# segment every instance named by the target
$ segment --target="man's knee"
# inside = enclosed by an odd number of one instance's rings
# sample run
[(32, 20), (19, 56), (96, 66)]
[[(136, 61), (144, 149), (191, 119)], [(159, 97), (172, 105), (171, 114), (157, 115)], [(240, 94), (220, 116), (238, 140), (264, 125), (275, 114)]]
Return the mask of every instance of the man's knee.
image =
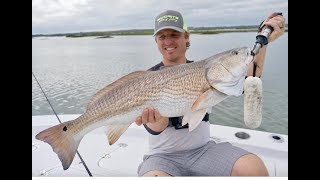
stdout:
[(142, 176), (146, 176), (153, 177), (160, 176), (171, 176), (171, 175), (166, 173), (162, 171), (155, 170), (153, 171), (149, 171)]
[(232, 169), (231, 175), (234, 176), (269, 176), (268, 171), (263, 161), (257, 156), (253, 154), (248, 154), (239, 158), (234, 165)]

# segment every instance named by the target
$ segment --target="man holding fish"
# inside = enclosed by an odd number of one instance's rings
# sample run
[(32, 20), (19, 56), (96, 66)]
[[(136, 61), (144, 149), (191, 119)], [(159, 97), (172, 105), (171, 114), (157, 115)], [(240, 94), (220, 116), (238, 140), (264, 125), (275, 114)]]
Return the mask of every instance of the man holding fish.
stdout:
[[(149, 107), (144, 109), (141, 115), (137, 117), (135, 121), (137, 125), (144, 125), (146, 129), (150, 134), (149, 141), (149, 152), (144, 156), (143, 161), (138, 168), (138, 175), (141, 176), (268, 176), (268, 172), (262, 160), (256, 155), (233, 145), (227, 142), (220, 143), (216, 143), (210, 139), (210, 126), (208, 119), (207, 109), (202, 107), (207, 107), (205, 104), (215, 100), (214, 104), (221, 102), (228, 95), (241, 95), (243, 90), (243, 80), (238, 79), (233, 82), (242, 82), (238, 84), (226, 85), (222, 83), (213, 83), (212, 87), (204, 91), (192, 106), (193, 111), (184, 116), (176, 117), (166, 117), (161, 115), (156, 107)], [(154, 36), (159, 50), (163, 57), (163, 61), (148, 70), (153, 71), (170, 68), (180, 64), (193, 63), (186, 58), (186, 51), (190, 45), (190, 34), (187, 29), (185, 21), (179, 12), (172, 10), (167, 10), (158, 15), (155, 19), (155, 23)], [(271, 26), (273, 31), (268, 38), (268, 43), (270, 43), (282, 35), (285, 31), (285, 18), (275, 13), (271, 13), (260, 26), (261, 31), (267, 26)], [(242, 76), (254, 76), (261, 77), (267, 47), (265, 44), (247, 67), (247, 72)], [(224, 76), (228, 72), (216, 71), (217, 76)], [(215, 59), (221, 56), (229, 57), (224, 54), (214, 56)], [(202, 121), (194, 120), (201, 117)], [(232, 53), (240, 53), (241, 50), (238, 52), (233, 51)]]
[[(67, 170), (71, 165), (81, 141), (86, 134), (101, 126), (107, 126), (107, 136), (109, 145), (113, 145), (134, 121), (138, 125), (143, 124), (150, 134), (149, 141), (150, 150), (138, 168), (138, 176), (267, 176), (268, 172), (262, 160), (257, 156), (243, 149), (236, 147), (229, 143), (216, 143), (210, 140), (210, 125), (208, 121), (208, 115), (209, 109), (230, 96), (241, 96), (244, 90), (245, 76), (255, 75), (259, 77), (262, 71), (267, 46), (263, 46), (257, 54), (247, 47), (235, 48), (196, 62), (188, 61), (185, 54), (187, 49), (190, 45), (190, 35), (181, 14), (176, 11), (169, 10), (158, 15), (155, 20), (155, 40), (163, 57), (162, 62), (147, 71), (137, 71), (127, 74), (101, 89), (90, 99), (83, 114), (76, 118), (45, 129), (38, 133), (34, 138), (48, 143), (61, 161), (63, 169)], [(283, 34), (285, 30), (285, 19), (274, 12), (264, 22), (261, 27), (271, 26), (273, 30), (268, 39), (269, 44)]]

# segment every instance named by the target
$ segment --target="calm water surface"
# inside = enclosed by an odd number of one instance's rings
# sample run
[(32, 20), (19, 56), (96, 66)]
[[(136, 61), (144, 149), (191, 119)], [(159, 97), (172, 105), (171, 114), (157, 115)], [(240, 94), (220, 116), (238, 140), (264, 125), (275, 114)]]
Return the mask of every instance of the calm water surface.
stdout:
[[(51, 38), (36, 38), (32, 39), (32, 70), (48, 97), (55, 110), (59, 114), (80, 114), (84, 112), (85, 106), (90, 98), (100, 89), (124, 75), (137, 70), (145, 70), (161, 61), (161, 55), (158, 51), (157, 47), (152, 36), (116, 36), (113, 38), (96, 39), (92, 37), (78, 38), (63, 38), (59, 37)], [(262, 124), (257, 130), (267, 131), (277, 133), (288, 134), (288, 33), (286, 33), (276, 41), (271, 43), (268, 48), (262, 79), (264, 92), (263, 97), (263, 117)], [(187, 53), (187, 59), (196, 61), (201, 60), (215, 54), (232, 48), (244, 46), (252, 47), (255, 41), (256, 33), (225, 33), (216, 35), (191, 35), (191, 46)], [(213, 112), (210, 115), (210, 122), (214, 124), (225, 125), (236, 127), (246, 128), (243, 121), (243, 96), (238, 97), (230, 97), (213, 108)], [(32, 115), (37, 115), (54, 114), (40, 89), (34, 78), (32, 76)]]

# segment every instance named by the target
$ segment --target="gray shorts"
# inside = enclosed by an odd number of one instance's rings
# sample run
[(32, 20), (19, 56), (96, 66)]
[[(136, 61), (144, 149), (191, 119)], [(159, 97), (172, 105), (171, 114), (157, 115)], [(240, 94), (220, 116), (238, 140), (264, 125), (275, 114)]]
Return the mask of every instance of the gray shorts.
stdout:
[(161, 154), (147, 155), (144, 156), (143, 161), (138, 168), (138, 176), (142, 176), (146, 173), (153, 170), (157, 170), (165, 172), (173, 176), (230, 176), (232, 168), (235, 162), (242, 156), (251, 153), (247, 151), (238, 147), (234, 146), (227, 142), (217, 143), (217, 144), (212, 140), (202, 147), (192, 150)]

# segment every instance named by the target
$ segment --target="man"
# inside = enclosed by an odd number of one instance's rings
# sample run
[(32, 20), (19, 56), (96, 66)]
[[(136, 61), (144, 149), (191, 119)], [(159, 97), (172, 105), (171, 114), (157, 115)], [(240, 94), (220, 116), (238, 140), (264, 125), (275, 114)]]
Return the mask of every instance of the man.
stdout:
[[(188, 130), (187, 125), (181, 127), (181, 117), (162, 117), (157, 110), (150, 107), (144, 110), (141, 116), (137, 117), (136, 122), (137, 126), (143, 124), (150, 134), (149, 141), (150, 151), (144, 156), (143, 161), (138, 168), (138, 175), (141, 176), (268, 176), (268, 172), (263, 162), (258, 156), (238, 147), (234, 146), (229, 143), (216, 143), (210, 140), (210, 125), (208, 121), (208, 113), (204, 118), (197, 128), (190, 132)], [(158, 70), (162, 66), (174, 65), (193, 62), (186, 59), (186, 51), (190, 45), (190, 33), (188, 32), (186, 24), (182, 16), (178, 11), (168, 10), (158, 15), (155, 19), (155, 23), (154, 36), (159, 50), (163, 57), (161, 62), (148, 70)], [(269, 44), (283, 34), (285, 30), (285, 17), (272, 13), (263, 23), (261, 27), (272, 26), (274, 30), (270, 35), (268, 39)], [(263, 67), (267, 44), (261, 48), (259, 52), (255, 57), (255, 66), (253, 62), (247, 71), (247, 76), (252, 76), (254, 72), (256, 77), (260, 77)]]

